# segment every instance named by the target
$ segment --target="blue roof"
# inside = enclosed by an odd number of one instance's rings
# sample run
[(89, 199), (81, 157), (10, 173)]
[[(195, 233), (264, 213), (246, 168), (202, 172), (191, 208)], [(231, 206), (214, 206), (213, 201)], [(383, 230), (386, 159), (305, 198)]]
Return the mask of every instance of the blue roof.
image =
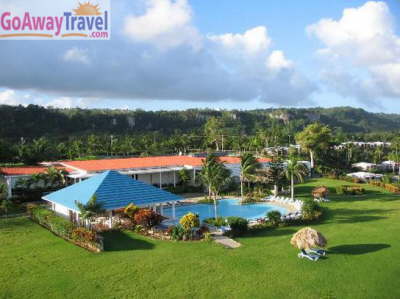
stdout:
[(101, 203), (105, 210), (111, 210), (124, 207), (131, 203), (139, 206), (143, 206), (172, 201), (182, 200), (182, 198), (176, 195), (134, 179), (126, 175), (123, 175), (116, 171), (107, 171), (80, 182), (47, 195), (42, 198), (44, 199), (59, 204), (73, 210), (79, 210), (75, 203), (77, 201), (86, 204), (95, 194), (97, 202)]

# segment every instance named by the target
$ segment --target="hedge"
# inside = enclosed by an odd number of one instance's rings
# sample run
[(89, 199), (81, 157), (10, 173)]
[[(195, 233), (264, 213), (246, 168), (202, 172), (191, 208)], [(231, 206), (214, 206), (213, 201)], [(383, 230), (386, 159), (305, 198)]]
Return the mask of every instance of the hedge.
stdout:
[(79, 246), (95, 252), (99, 252), (103, 250), (103, 245), (102, 238), (95, 233), (83, 227), (78, 227), (68, 220), (56, 215), (53, 211), (47, 209), (47, 208), (37, 205), (39, 206), (28, 206), (28, 212), (31, 219), (49, 230), (58, 236), (75, 244)]
[(370, 184), (376, 186), (381, 187), (390, 192), (395, 193), (400, 193), (400, 186), (393, 184), (389, 184), (378, 181), (371, 181)]

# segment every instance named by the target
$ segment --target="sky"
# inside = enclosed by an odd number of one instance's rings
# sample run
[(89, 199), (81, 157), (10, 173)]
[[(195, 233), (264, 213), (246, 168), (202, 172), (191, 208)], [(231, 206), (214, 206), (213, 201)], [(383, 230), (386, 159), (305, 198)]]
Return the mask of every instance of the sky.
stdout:
[[(35, 104), (63, 108), (77, 107), (90, 108), (165, 110), (178, 110), (192, 108), (235, 109), (253, 109), (275, 107), (323, 107), (346, 106), (359, 107), (373, 112), (400, 113), (400, 30), (399, 26), (400, 0), (377, 1), (335, 0), (326, 1), (258, 0), (118, 0), (111, 3), (112, 24), (111, 39), (103, 41), (88, 41), (0, 40), (0, 104), (17, 105)], [(0, 0), (0, 15), (5, 11), (45, 11), (54, 0)], [(60, 0), (56, 2), (74, 6), (78, 1)], [(92, 0), (101, 5), (103, 0)]]

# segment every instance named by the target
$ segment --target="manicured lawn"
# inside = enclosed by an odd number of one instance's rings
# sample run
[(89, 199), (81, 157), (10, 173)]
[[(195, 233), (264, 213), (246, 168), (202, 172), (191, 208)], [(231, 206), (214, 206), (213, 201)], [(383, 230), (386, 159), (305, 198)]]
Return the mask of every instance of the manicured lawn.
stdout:
[[(240, 249), (228, 250), (211, 243), (179, 243), (151, 240), (129, 233), (120, 233), (109, 236), (105, 253), (93, 254), (57, 238), (46, 230), (24, 218), (0, 220), (0, 297), (11, 298), (199, 298), (400, 298), (399, 280), (400, 276), (400, 198), (373, 187), (368, 187), (368, 195), (357, 197), (331, 196), (332, 202), (323, 205), (329, 209), (323, 223), (312, 225), (328, 238), (330, 252), (327, 258), (315, 263), (297, 258), (297, 250), (289, 245), (290, 236), (301, 227), (283, 227), (276, 230), (264, 231), (238, 239), (243, 245)], [(297, 193), (307, 197), (313, 186), (323, 184), (334, 189), (335, 185), (348, 183), (329, 180), (316, 180), (297, 186)]]

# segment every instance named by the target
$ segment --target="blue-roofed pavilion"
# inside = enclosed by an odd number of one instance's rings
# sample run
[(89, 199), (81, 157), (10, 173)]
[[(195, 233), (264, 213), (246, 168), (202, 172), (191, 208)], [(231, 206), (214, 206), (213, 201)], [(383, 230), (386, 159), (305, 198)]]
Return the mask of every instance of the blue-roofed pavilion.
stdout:
[(43, 199), (53, 204), (53, 209), (57, 212), (69, 216), (71, 212), (80, 213), (76, 203), (77, 201), (85, 205), (95, 195), (97, 202), (101, 203), (103, 208), (107, 211), (111, 211), (125, 207), (129, 204), (132, 203), (140, 207), (152, 207), (161, 206), (168, 202), (172, 203), (175, 207), (175, 202), (184, 199), (179, 196), (131, 178), (116, 171), (106, 171), (106, 172), (96, 175), (88, 179), (44, 196)]

